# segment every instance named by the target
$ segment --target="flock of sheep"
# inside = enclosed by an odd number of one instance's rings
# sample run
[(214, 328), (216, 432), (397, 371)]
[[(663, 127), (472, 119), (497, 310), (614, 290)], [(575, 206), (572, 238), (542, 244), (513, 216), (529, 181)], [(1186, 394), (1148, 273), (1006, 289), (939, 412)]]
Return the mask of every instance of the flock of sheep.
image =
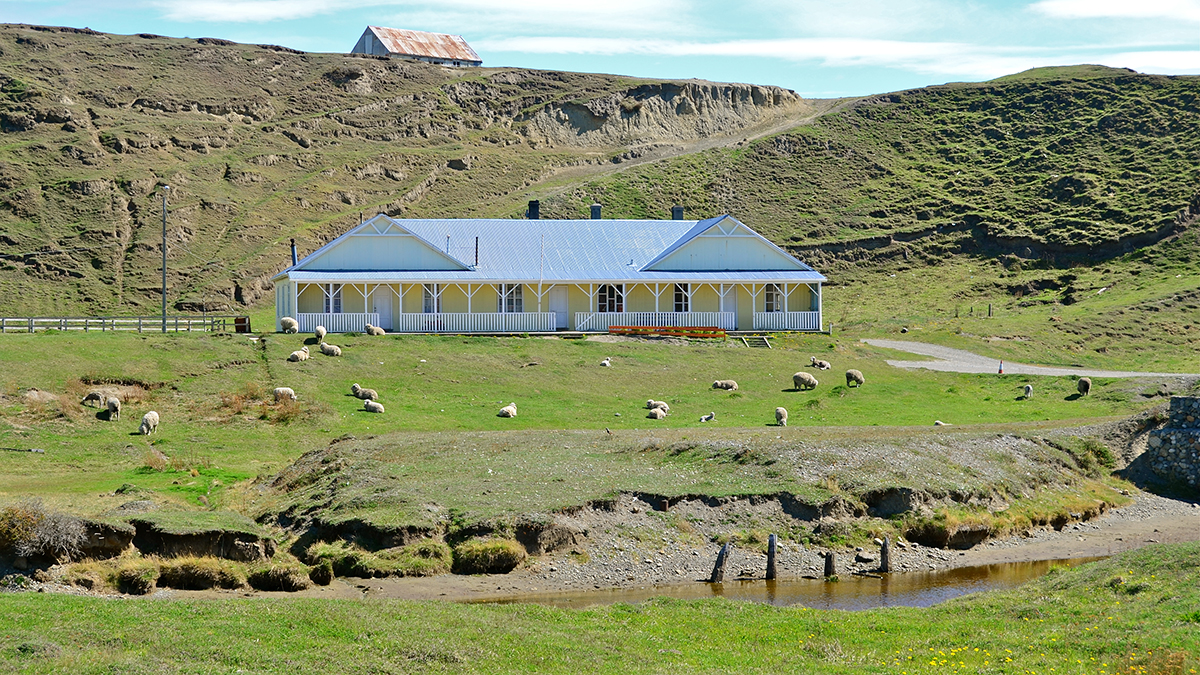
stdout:
[[(372, 413), (385, 413), (385, 408), (378, 400), (378, 394), (375, 390), (362, 388), (358, 383), (354, 383), (351, 388), (351, 394), (364, 401), (363, 406), (364, 411)], [(323, 326), (316, 326), (313, 332), (319, 344), (319, 349), (322, 354), (332, 357), (342, 357), (342, 350), (340, 346), (326, 343), (325, 338), (329, 331)], [(291, 352), (287, 358), (287, 362), (299, 362), (308, 360), (310, 356), (309, 348), (306, 344), (298, 350)], [(277, 403), (285, 400), (296, 401), (296, 395), (292, 389), (284, 387), (274, 389), (274, 396)], [(284, 333), (291, 334), (299, 333), (299, 324), (294, 318), (284, 317), (280, 322)], [(366, 323), (365, 330), (366, 335), (377, 336), (384, 335), (385, 331), (381, 328)]]
[[(119, 397), (107, 395), (103, 393), (94, 391), (85, 396), (81, 401), (81, 405), (90, 405), (95, 403), (105, 408), (108, 421), (120, 421), (122, 403)], [(138, 431), (143, 435), (148, 435), (156, 432), (159, 422), (159, 413), (153, 410), (144, 414)]]

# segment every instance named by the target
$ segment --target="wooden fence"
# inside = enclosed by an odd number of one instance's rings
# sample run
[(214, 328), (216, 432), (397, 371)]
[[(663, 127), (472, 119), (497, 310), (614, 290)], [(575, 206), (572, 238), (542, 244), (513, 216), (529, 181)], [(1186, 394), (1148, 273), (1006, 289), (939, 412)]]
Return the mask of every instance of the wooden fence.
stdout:
[[(116, 331), (161, 332), (163, 320), (161, 315), (140, 317), (0, 317), (0, 333), (15, 332), (33, 333), (46, 330), (98, 332)], [(251, 333), (250, 317), (246, 316), (224, 315), (207, 315), (203, 316), (167, 316), (166, 327), (168, 332), (226, 332)]]

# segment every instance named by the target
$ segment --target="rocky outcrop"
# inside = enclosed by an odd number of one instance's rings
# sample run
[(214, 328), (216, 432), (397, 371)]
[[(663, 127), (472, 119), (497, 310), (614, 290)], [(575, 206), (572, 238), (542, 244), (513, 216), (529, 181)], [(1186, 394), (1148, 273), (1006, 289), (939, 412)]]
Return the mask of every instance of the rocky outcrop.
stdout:
[(1200, 483), (1200, 397), (1177, 396), (1171, 398), (1168, 422), (1164, 428), (1151, 432), (1147, 441), (1147, 452), (1150, 468), (1161, 479), (1195, 489)]

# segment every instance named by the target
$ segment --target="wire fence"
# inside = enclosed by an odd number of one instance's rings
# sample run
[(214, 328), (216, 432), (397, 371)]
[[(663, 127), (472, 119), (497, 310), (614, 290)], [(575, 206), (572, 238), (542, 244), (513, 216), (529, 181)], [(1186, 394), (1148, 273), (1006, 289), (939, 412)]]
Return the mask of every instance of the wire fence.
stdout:
[[(144, 332), (161, 332), (163, 328), (163, 316), (138, 317), (0, 317), (0, 333), (19, 332), (33, 333), (44, 330), (97, 332), (121, 331)], [(166, 316), (166, 331), (171, 332), (215, 332), (248, 333), (252, 330), (249, 316), (226, 315), (170, 316)]]

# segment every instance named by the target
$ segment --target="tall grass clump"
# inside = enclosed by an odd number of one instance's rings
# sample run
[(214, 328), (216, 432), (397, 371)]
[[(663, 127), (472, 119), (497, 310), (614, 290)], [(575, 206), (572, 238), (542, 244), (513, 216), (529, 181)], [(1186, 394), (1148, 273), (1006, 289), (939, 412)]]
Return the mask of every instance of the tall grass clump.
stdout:
[(525, 548), (516, 540), (491, 538), (469, 540), (458, 545), (453, 550), (454, 559), (452, 571), (457, 574), (489, 574), (508, 573), (524, 561), (528, 555)]

